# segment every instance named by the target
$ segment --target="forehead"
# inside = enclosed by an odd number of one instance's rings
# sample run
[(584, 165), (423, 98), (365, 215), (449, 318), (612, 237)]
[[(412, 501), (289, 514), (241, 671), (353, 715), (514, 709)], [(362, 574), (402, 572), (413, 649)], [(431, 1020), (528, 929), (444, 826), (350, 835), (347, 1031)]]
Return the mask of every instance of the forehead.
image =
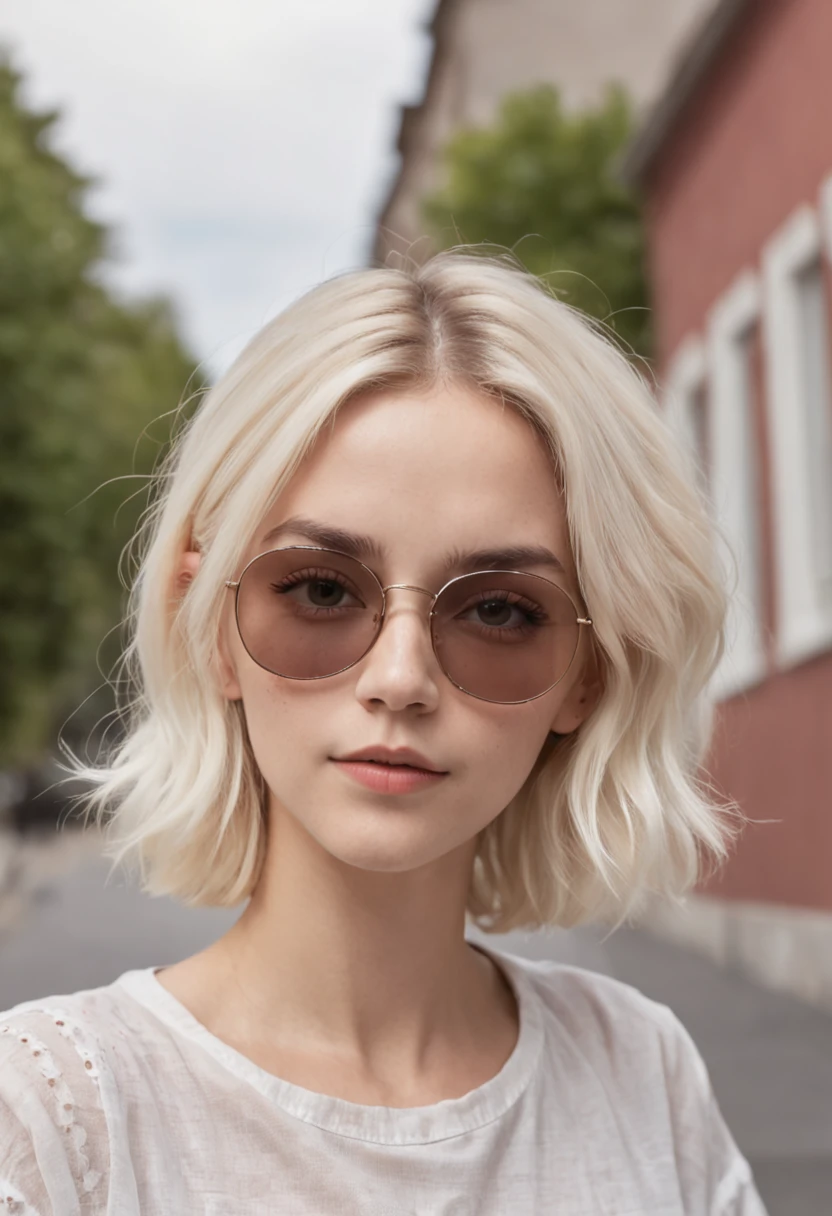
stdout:
[(406, 545), (409, 557), (427, 557), (432, 550), (504, 544), (536, 544), (549, 546), (571, 569), (565, 516), (552, 461), (542, 438), (514, 408), (460, 386), (443, 385), (427, 393), (385, 389), (351, 400), (324, 429), (313, 449), (263, 521), (267, 530), (296, 515), (311, 517), (377, 538), (380, 550), (393, 554)]

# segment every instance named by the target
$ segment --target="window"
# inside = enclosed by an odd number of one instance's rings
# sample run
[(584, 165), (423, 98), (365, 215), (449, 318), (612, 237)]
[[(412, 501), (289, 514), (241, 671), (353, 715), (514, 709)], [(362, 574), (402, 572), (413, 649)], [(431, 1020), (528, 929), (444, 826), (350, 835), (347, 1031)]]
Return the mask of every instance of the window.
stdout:
[(739, 526), (737, 537), (742, 555), (748, 567), (745, 583), (746, 596), (758, 621), (762, 615), (762, 569), (761, 490), (760, 486), (756, 420), (757, 396), (754, 369), (754, 352), (758, 329), (756, 322), (734, 335), (733, 346), (735, 408), (738, 414), (737, 433), (741, 438), (736, 451), (736, 476), (741, 507), (738, 514)]
[(812, 562), (818, 583), (827, 596), (832, 595), (832, 399), (829, 358), (830, 331), (823, 263), (817, 258), (797, 272), (795, 279), (800, 341), (799, 358), (801, 389), (801, 407), (804, 413), (807, 444), (807, 474), (810, 503), (810, 517)]
[(783, 666), (799, 662), (832, 646), (832, 402), (830, 395), (829, 315), (824, 282), (826, 264), (822, 254), (822, 233), (817, 212), (809, 205), (801, 205), (771, 239), (763, 255), (767, 389), (774, 512), (777, 612), (777, 658)]
[(671, 426), (692, 460), (695, 474), (706, 491), (709, 485), (710, 447), (709, 441), (707, 371), (704, 345), (699, 338), (691, 335), (679, 347), (670, 364), (665, 397), (665, 405)]
[(756, 275), (745, 271), (714, 306), (709, 319), (710, 409), (707, 431), (698, 423), (710, 470), (711, 495), (716, 517), (731, 548), (726, 571), (732, 594), (729, 612), (726, 655), (714, 681), (714, 695), (719, 699), (735, 694), (764, 678), (767, 666), (763, 644), (764, 612), (760, 468), (758, 445), (756, 356), (760, 294)]
[(701, 380), (690, 388), (686, 405), (686, 411), (690, 445), (696, 462), (697, 472), (703, 489), (709, 492), (710, 480), (710, 447), (708, 425), (708, 395), (705, 380)]

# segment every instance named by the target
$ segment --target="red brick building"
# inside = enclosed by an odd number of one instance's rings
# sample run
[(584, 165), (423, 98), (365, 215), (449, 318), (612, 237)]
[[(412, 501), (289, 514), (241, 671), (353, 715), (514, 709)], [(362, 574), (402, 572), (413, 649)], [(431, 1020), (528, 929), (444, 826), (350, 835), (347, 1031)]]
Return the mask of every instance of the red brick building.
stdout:
[(693, 42), (683, 50), (667, 90), (649, 113), (625, 157), (624, 176), (642, 188), (645, 201), (660, 380), (669, 412), (692, 449), (738, 562), (730, 652), (715, 682), (721, 716), (710, 767), (720, 787), (738, 800), (751, 820), (728, 867), (693, 904), (688, 920), (668, 915), (665, 928), (751, 970), (761, 978), (832, 1008), (832, 364), (832, 6), (829, 0), (721, 0)]

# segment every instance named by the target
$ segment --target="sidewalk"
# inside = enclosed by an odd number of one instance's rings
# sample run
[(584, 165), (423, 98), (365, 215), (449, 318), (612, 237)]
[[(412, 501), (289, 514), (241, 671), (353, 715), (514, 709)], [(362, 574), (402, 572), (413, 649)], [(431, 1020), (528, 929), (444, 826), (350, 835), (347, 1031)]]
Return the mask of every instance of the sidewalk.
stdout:
[(745, 978), (723, 970), (703, 957), (639, 933), (621, 931), (607, 943), (615, 975), (673, 1008), (694, 1038), (708, 1066), (717, 1099), (738, 1144), (751, 1163), (759, 1189), (772, 1216), (832, 1216), (832, 1017), (781, 992), (760, 988)]
[[(706, 959), (634, 930), (621, 930), (604, 942), (601, 931), (581, 929), (544, 935), (509, 934), (485, 939), (499, 948), (537, 958), (552, 958), (616, 976), (673, 1008), (693, 1036), (706, 1061), (722, 1111), (743, 1153), (749, 1158), (770, 1216), (832, 1216), (832, 1018), (783, 994), (761, 989), (742, 977), (722, 971)], [(144, 897), (118, 872), (107, 882), (110, 865), (98, 856), (94, 841), (76, 845), (76, 865), (60, 870), (54, 850), (40, 876), (41, 894), (14, 929), (0, 930), (0, 1010), (25, 999), (108, 983), (125, 969), (175, 961), (205, 946), (235, 921), (239, 910), (186, 910), (170, 900)], [(38, 868), (31, 863), (30, 884)]]
[(5, 935), (22, 923), (33, 903), (37, 902), (40, 892), (47, 889), (60, 876), (100, 853), (99, 839), (94, 832), (68, 831), (34, 832), (23, 836), (8, 827), (0, 826), (0, 950)]

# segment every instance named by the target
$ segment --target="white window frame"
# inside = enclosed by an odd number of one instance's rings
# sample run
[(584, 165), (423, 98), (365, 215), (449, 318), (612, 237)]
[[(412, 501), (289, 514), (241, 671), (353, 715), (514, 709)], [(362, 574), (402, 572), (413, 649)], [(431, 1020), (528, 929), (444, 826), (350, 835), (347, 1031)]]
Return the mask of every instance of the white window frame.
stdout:
[(710, 484), (715, 516), (736, 558), (736, 585), (734, 589), (734, 564), (729, 560), (724, 572), (732, 590), (726, 626), (726, 653), (712, 680), (711, 691), (717, 700), (726, 699), (761, 681), (766, 675), (766, 655), (763, 641), (762, 602), (762, 522), (755, 500), (748, 515), (748, 488), (740, 472), (751, 459), (752, 490), (761, 476), (752, 413), (755, 402), (750, 398), (748, 417), (738, 407), (739, 378), (747, 372), (738, 364), (739, 344), (761, 315), (761, 293), (758, 276), (750, 270), (743, 271), (715, 304), (707, 317), (707, 359), (710, 369), (709, 415), (711, 448)]
[[(799, 272), (823, 255), (822, 225), (816, 212), (808, 203), (798, 207), (762, 251), (768, 421), (771, 444), (771, 471), (775, 526), (774, 530), (777, 607), (776, 657), (779, 666), (791, 666), (832, 646), (832, 604), (824, 602), (813, 566), (812, 546), (811, 489), (808, 478), (806, 415), (801, 404), (802, 382), (799, 297), (797, 279)], [(832, 213), (832, 185), (825, 189), (826, 211)]]
[[(822, 185), (819, 198), (822, 246), (821, 267), (825, 283), (829, 282), (829, 264), (832, 264), (832, 175), (830, 175)], [(832, 616), (832, 601), (828, 598), (832, 593), (832, 584), (821, 588), (821, 596), (826, 598), (825, 610)], [(828, 366), (827, 370), (832, 378), (832, 326), (829, 326)], [(832, 308), (832, 301), (826, 292), (827, 320), (831, 320)], [(832, 466), (827, 471), (832, 486)]]
[(682, 444), (685, 451), (692, 455), (694, 466), (698, 463), (700, 456), (697, 440), (697, 427), (693, 414), (699, 392), (707, 389), (708, 374), (705, 343), (696, 335), (689, 335), (681, 344), (672, 358), (665, 379), (665, 392), (664, 405), (668, 423)]
[(826, 252), (827, 258), (832, 259), (832, 173), (821, 186), (820, 195), (820, 212), (821, 242)]

